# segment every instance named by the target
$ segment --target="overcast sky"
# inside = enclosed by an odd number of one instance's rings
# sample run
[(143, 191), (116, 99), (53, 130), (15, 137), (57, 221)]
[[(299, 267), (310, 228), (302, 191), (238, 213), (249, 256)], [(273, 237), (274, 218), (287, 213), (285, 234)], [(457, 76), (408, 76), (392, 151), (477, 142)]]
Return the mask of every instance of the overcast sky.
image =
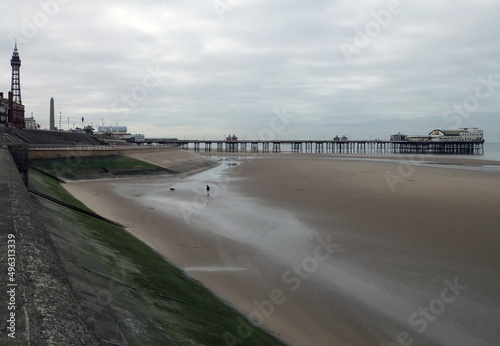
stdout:
[(351, 138), (386, 139), (393, 133), (424, 134), (436, 128), (481, 127), (488, 142), (500, 142), (500, 0), (346, 1), (320, 0), (311, 1), (227, 0), (191, 1), (187, 0), (169, 1), (21, 0), (4, 5), (1, 12), (0, 91), (9, 92), (11, 73), (10, 60), (16, 38), (22, 63), (21, 72), (22, 99), (28, 116), (32, 113), (43, 129), (49, 126), (49, 100), (54, 96), (58, 125), (61, 112), (63, 129), (81, 125), (82, 115), (86, 124), (127, 125), (130, 133), (143, 133), (150, 137), (220, 138), (233, 132), (241, 138), (329, 138), (344, 134)]

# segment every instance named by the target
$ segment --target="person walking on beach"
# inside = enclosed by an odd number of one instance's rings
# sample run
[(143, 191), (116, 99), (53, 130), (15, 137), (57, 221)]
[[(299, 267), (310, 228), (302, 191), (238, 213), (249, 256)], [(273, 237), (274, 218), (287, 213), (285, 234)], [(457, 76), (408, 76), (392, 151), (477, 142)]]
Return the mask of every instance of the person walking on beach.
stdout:
[(210, 188), (208, 184), (207, 183), (206, 188), (207, 196), (209, 196)]

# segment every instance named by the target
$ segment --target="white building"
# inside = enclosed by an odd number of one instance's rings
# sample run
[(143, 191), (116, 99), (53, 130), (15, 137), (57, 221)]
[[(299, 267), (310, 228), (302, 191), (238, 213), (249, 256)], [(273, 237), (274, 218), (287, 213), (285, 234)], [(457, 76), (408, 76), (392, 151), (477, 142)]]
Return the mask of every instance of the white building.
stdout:
[(483, 139), (483, 130), (479, 130), (478, 128), (461, 128), (461, 140), (466, 141), (482, 141)]
[(98, 132), (103, 133), (122, 134), (127, 133), (127, 126), (100, 126), (102, 125), (98, 126)]
[(110, 135), (120, 139), (127, 139), (131, 138), (131, 134), (127, 132), (127, 126), (98, 126), (98, 128), (97, 132), (102, 135)]
[(26, 129), (37, 129), (37, 124), (33, 116), (29, 118), (25, 118), (25, 123)]
[(461, 128), (457, 130), (444, 130), (436, 129), (430, 132), (429, 136), (432, 141), (465, 141), (469, 142), (474, 141), (478, 142), (483, 141), (483, 130), (479, 130), (478, 128)]

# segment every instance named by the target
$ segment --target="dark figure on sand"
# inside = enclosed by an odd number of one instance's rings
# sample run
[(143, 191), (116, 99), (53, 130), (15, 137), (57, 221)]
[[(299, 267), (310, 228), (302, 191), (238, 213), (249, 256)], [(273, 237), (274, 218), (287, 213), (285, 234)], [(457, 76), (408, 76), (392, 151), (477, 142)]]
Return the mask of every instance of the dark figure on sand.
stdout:
[(209, 185), (206, 185), (206, 187), (207, 197), (209, 195), (210, 189)]

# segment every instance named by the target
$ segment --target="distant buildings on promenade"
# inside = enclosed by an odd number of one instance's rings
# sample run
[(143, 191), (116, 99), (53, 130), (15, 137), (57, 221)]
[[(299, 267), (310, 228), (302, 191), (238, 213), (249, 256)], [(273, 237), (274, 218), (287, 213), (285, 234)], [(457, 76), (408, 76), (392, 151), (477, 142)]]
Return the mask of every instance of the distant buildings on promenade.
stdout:
[[(0, 92), (0, 127), (11, 127), (31, 129), (35, 130), (40, 128), (32, 114), (30, 118), (25, 118), (25, 107), (22, 103), (20, 79), (20, 73), (21, 61), (16, 42), (11, 60), (12, 73), (11, 84), (11, 89), (5, 97), (3, 92)], [(55, 105), (54, 98), (50, 98), (50, 109), (49, 130), (54, 131), (62, 131), (62, 115), (59, 116), (59, 126), (56, 128), (55, 109)], [(102, 133), (106, 133), (111, 132), (111, 135), (118, 137), (130, 138), (131, 134), (126, 134), (127, 128), (122, 126), (116, 128), (110, 127), (102, 129)], [(69, 117), (67, 131), (78, 132), (83, 132), (92, 133), (94, 130), (91, 124), (84, 127), (84, 119), (82, 116), (82, 128), (74, 127), (74, 122), (70, 130)]]
[(97, 133), (95, 133), (102, 136), (113, 137), (114, 137), (118, 139), (130, 139), (131, 135), (128, 131), (127, 126), (111, 126), (100, 125), (97, 129)]
[(25, 127), (26, 129), (30, 129), (35, 130), (39, 128), (39, 126), (35, 120), (33, 116), (29, 117), (31, 118), (25, 118)]
[(103, 137), (112, 137), (117, 139), (124, 140), (131, 142), (143, 142), (145, 138), (145, 134), (132, 134), (128, 132), (127, 126), (110, 126), (100, 125), (97, 129), (96, 135)]

